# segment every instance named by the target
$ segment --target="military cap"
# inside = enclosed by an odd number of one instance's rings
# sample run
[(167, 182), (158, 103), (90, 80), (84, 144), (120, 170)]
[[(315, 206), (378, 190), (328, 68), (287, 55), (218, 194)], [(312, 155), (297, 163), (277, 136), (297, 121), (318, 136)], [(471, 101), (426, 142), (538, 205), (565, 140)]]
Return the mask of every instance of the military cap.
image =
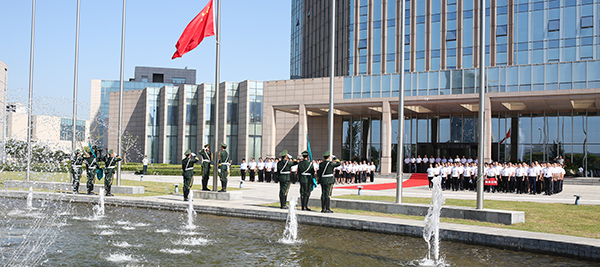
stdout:
[(109, 155), (113, 154), (113, 149), (110, 149), (108, 153)]
[(323, 157), (329, 157), (331, 154), (329, 150), (327, 152), (326, 150), (323, 154)]
[(284, 150), (280, 152), (279, 156), (283, 156), (282, 157), (287, 155), (288, 153), (288, 151), (286, 150)]
[(227, 148), (227, 144), (223, 143), (222, 142), (221, 147), (226, 148)]
[(301, 155), (306, 156), (310, 155), (309, 154), (307, 150), (306, 150), (302, 152)]
[(184, 154), (186, 155), (184, 156), (187, 156), (191, 154), (191, 150), (189, 149), (187, 149)]
[(76, 149), (75, 152), (77, 154), (78, 154), (82, 152), (78, 149)]

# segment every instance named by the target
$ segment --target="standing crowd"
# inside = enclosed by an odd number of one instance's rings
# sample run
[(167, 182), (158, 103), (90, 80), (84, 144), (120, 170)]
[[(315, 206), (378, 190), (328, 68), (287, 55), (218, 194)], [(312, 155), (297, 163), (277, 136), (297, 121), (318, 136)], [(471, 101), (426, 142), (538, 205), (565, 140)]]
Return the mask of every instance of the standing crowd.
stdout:
[[(563, 180), (566, 172), (560, 163), (539, 163), (536, 161), (531, 164), (523, 163), (500, 162), (484, 163), (484, 187), (487, 192), (496, 192), (524, 194), (540, 194), (553, 195), (561, 192), (563, 188)], [(430, 189), (432, 186), (432, 179), (437, 176), (442, 176), (442, 189), (455, 191), (464, 190), (470, 190), (475, 191), (477, 187), (478, 160), (464, 157), (460, 158), (457, 156), (455, 160), (443, 158), (426, 158), (419, 161), (408, 158), (405, 159), (406, 169), (415, 172), (422, 172), (427, 173)], [(421, 171), (424, 166), (424, 161), (429, 165), (425, 170)]]

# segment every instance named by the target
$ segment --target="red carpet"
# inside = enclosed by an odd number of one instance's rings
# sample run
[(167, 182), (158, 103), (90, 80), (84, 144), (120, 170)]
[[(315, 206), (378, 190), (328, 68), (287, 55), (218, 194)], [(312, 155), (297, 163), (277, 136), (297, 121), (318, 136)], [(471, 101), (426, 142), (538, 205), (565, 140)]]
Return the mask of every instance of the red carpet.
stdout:
[[(426, 174), (422, 173), (416, 173), (411, 175), (409, 179), (403, 182), (403, 188), (423, 186), (428, 186), (428, 179)], [(387, 190), (396, 188), (396, 182), (391, 183), (373, 184), (363, 185), (359, 184), (350, 186), (337, 186), (334, 188), (341, 189), (357, 189), (358, 185), (363, 186), (363, 190)]]

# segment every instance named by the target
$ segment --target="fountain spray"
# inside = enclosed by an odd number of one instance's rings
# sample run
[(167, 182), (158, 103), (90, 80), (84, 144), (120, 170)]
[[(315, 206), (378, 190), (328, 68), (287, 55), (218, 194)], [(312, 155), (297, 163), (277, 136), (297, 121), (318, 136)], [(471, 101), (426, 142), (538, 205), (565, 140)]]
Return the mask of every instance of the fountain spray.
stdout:
[[(423, 260), (430, 264), (425, 264), (428, 265), (434, 264), (436, 266), (440, 264), (439, 247), (439, 231), (440, 215), (442, 206), (445, 202), (445, 198), (441, 187), (441, 177), (439, 176), (433, 178), (432, 199), (432, 203), (424, 220), (423, 237), (428, 245), (428, 252), (427, 257)], [(431, 240), (433, 236), (433, 243)]]
[(194, 220), (196, 213), (194, 209), (193, 203), (193, 199), (194, 193), (191, 189), (188, 196), (188, 206), (187, 210), (188, 218), (188, 223), (186, 228), (190, 229), (194, 229), (195, 228), (194, 224)]
[(288, 216), (286, 222), (286, 227), (283, 234), (283, 238), (279, 241), (282, 243), (288, 244), (292, 244), (296, 243), (297, 237), (298, 226), (297, 217), (295, 212), (296, 208), (296, 197), (294, 196), (293, 195), (289, 203), (289, 205)]

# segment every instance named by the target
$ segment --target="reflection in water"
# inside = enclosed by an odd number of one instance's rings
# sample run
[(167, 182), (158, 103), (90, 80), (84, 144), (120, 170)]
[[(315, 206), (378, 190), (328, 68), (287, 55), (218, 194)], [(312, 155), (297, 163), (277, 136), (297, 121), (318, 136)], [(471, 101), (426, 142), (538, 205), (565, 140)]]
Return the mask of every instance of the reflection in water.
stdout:
[[(30, 265), (63, 266), (107, 266), (115, 265), (176, 266), (186, 265), (197, 266), (259, 265), (265, 266), (418, 266), (420, 260), (427, 252), (427, 246), (422, 238), (417, 238), (332, 228), (303, 225), (298, 231), (298, 236), (302, 237), (303, 242), (285, 246), (278, 242), (285, 227), (284, 222), (279, 222), (204, 215), (195, 217), (193, 232), (187, 229), (187, 213), (107, 206), (102, 220), (74, 220), (75, 216), (84, 217), (90, 214), (90, 204), (70, 204), (70, 216), (55, 216), (58, 204), (37, 211), (43, 213), (44, 219), (8, 215), (12, 210), (26, 208), (25, 199), (3, 199), (0, 208), (0, 260), (1, 264), (9, 263), (13, 266), (21, 266), (24, 258), (20, 253), (27, 251), (39, 258)], [(590, 266), (596, 263), (567, 258), (468, 245), (446, 241), (442, 249), (445, 262), (452, 266)], [(52, 217), (65, 218), (65, 224), (58, 228), (47, 223)], [(37, 244), (29, 243), (23, 237), (33, 238), (44, 232), (57, 233), (40, 237)], [(122, 227), (135, 225), (135, 229), (124, 231)], [(95, 253), (82, 253), (82, 251), (92, 251)]]

